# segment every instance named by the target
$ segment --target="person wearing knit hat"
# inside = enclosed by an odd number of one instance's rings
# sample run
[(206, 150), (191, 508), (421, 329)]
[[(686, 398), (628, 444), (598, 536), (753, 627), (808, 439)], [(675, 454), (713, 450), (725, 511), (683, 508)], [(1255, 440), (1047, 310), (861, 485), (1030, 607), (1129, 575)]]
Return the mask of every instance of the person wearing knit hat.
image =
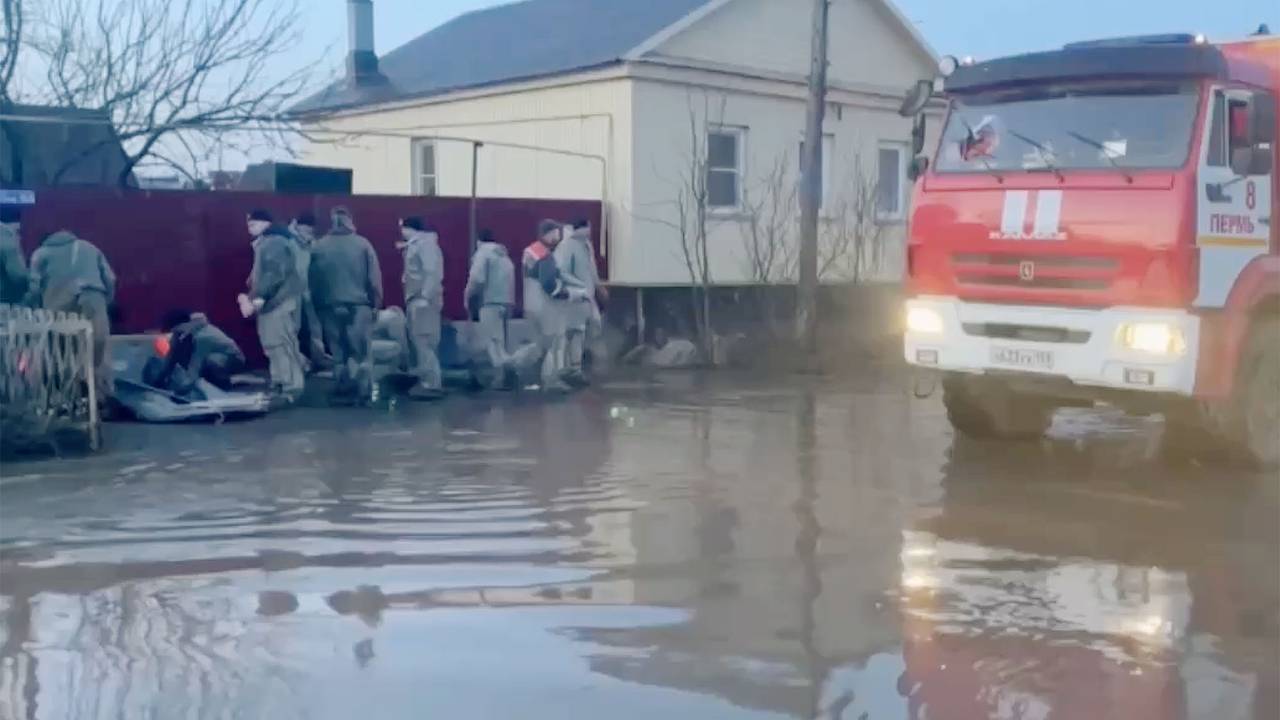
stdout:
[(357, 232), (351, 212), (343, 206), (336, 206), (330, 212), (331, 230), (313, 246), (309, 276), (313, 302), (324, 330), (324, 337), (333, 358), (336, 379), (335, 400), (357, 402), (372, 397), (372, 369), (369, 353), (369, 345), (374, 313), (382, 305), (383, 293), (381, 268), (372, 244)]
[(277, 407), (291, 405), (300, 398), (305, 388), (304, 362), (298, 344), (298, 311), (303, 284), (299, 276), (294, 242), (288, 229), (275, 223), (270, 213), (262, 209), (255, 209), (247, 216), (247, 230), (253, 238), (254, 262), (249, 281), (249, 291), (238, 298), (244, 317), (256, 315), (258, 333), (264, 353), (267, 357), (272, 386), (273, 402)]
[(412, 359), (412, 372), (419, 379), (408, 395), (415, 400), (433, 400), (443, 396), (442, 373), (437, 354), (441, 337), (444, 267), (438, 236), (433, 227), (418, 217), (408, 217), (401, 220), (403, 267), (402, 281)]

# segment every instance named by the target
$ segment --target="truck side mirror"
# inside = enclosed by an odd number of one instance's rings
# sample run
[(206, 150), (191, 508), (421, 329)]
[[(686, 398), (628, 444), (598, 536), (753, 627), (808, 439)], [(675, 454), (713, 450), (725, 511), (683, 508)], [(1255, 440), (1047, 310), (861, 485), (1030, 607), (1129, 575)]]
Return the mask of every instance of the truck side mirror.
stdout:
[(1232, 144), (1253, 146), (1275, 142), (1276, 113), (1274, 98), (1268, 93), (1259, 92), (1254, 94), (1247, 102), (1238, 105), (1233, 100), (1229, 119), (1230, 123)]
[(926, 129), (926, 117), (923, 112), (915, 116), (912, 131), (912, 146), (914, 155), (920, 154), (924, 148)]
[(918, 155), (912, 159), (907, 168), (907, 173), (908, 177), (912, 182), (916, 181), (927, 172), (929, 165), (929, 160), (926, 156)]
[(1271, 173), (1273, 164), (1272, 151), (1269, 145), (1235, 148), (1231, 153), (1231, 169), (1236, 175), (1241, 177), (1267, 175)]
[(909, 89), (898, 111), (902, 117), (914, 117), (922, 111), (933, 95), (933, 80), (919, 80)]

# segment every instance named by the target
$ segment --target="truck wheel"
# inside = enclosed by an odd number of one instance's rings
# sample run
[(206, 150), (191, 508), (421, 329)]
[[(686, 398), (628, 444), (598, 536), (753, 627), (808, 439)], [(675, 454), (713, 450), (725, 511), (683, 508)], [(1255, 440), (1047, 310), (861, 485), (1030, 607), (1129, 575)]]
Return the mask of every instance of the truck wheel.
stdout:
[(1222, 433), (1218, 425), (1203, 408), (1193, 403), (1184, 403), (1170, 408), (1164, 412), (1164, 427), (1160, 449), (1164, 458), (1177, 463), (1196, 461), (1219, 463), (1231, 460), (1232, 446)]
[(1268, 318), (1255, 323), (1242, 358), (1237, 380), (1232, 416), (1232, 436), (1249, 461), (1262, 468), (1274, 468), (1280, 465), (1280, 318)]
[(1041, 438), (1051, 425), (1054, 407), (1041, 398), (1018, 393), (1008, 389), (998, 382), (958, 377), (949, 377), (943, 381), (943, 399), (950, 422), (958, 432), (976, 439), (1030, 440)]

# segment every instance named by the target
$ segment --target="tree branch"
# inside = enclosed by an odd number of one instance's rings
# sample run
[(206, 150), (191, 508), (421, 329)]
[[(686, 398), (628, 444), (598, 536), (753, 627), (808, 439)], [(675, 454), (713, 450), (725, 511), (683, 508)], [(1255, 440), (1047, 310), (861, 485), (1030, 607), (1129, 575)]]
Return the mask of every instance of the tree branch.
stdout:
[[(45, 61), (48, 89), (45, 101), (64, 106), (101, 109), (110, 117), (125, 148), (126, 161), (119, 178), (124, 183), (136, 165), (157, 154), (172, 164), (177, 148), (192, 162), (191, 173), (198, 174), (203, 153), (194, 150), (195, 145), (215, 146), (226, 133), (262, 130), (268, 140), (286, 144), (294, 125), (284, 112), (310, 88), (311, 66), (274, 79), (269, 74), (294, 48), (302, 30), (298, 0), (49, 0), (49, 25), (29, 46)], [(7, 5), (21, 0), (0, 0)], [(82, 157), (69, 159), (72, 166)]]

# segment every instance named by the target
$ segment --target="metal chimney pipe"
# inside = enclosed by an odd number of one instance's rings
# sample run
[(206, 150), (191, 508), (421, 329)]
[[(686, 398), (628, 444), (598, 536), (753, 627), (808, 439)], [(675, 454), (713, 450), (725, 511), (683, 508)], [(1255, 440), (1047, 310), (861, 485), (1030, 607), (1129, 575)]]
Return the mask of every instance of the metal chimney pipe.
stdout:
[(378, 66), (378, 60), (374, 49), (373, 5), (371, 0), (347, 0), (348, 18), (348, 38), (349, 52), (347, 62), (347, 74), (350, 81), (356, 84), (381, 81), (381, 76)]

